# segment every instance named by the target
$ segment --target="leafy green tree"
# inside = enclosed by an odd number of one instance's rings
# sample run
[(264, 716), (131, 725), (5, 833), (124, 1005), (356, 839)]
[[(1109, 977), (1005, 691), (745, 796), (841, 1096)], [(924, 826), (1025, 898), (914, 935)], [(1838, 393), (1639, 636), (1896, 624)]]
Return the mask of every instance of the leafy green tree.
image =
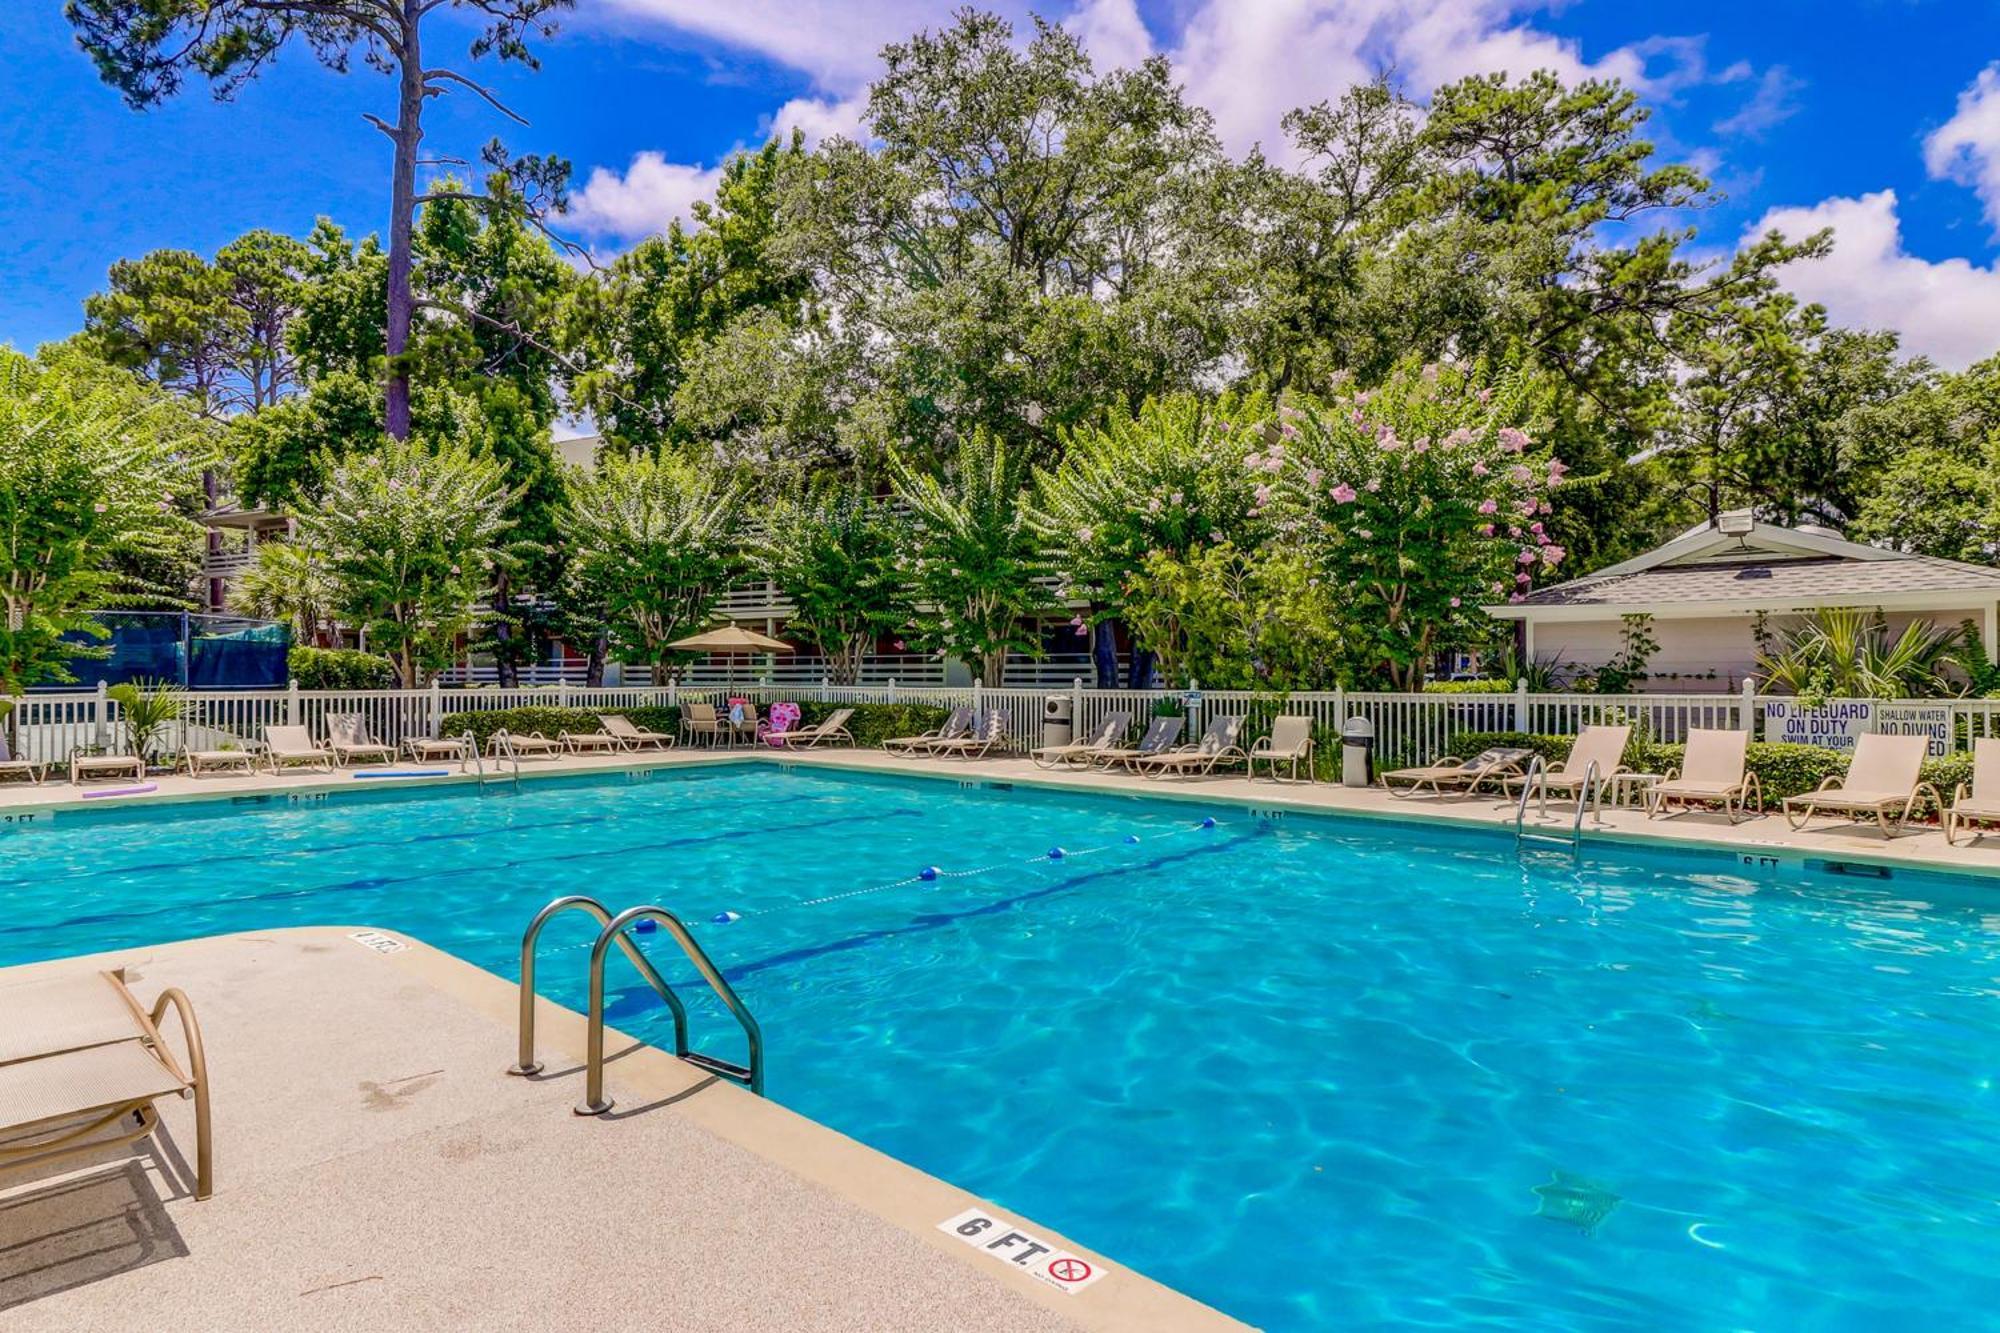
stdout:
[(74, 680), (62, 663), (91, 650), (62, 642), (65, 633), (102, 634), (85, 612), (130, 600), (131, 587), (120, 577), (121, 558), (171, 555), (198, 531), (181, 509), (199, 490), (199, 470), (210, 454), (209, 433), (184, 403), (69, 348), (56, 348), (37, 361), (0, 345), (0, 600), (6, 612), (0, 627), (0, 693), (17, 693), (34, 684)]
[(334, 647), (334, 608), (339, 594), (327, 553), (308, 539), (265, 543), (258, 548), (256, 563), (229, 584), (230, 607), (244, 615), (283, 622), (292, 628), (295, 643), (303, 646)]
[(324, 551), (337, 611), (395, 663), (402, 686), (412, 689), (451, 662), (457, 642), (472, 626), (474, 603), (490, 585), (494, 566), (513, 558), (506, 516), (513, 498), (503, 466), (459, 436), (384, 442), (379, 450), (353, 455), (331, 468), (323, 498), (298, 517), (306, 541)]
[(990, 432), (976, 428), (960, 447), (953, 464), (941, 474), (923, 470), (897, 456), (891, 459), (893, 494), (911, 518), (898, 566), (916, 608), (908, 638), (923, 650), (960, 658), (970, 664), (986, 686), (1000, 686), (1009, 654), (1041, 651), (1031, 626), (1036, 617), (1059, 609), (1045, 581), (1052, 572), (1041, 538), (1030, 519), (1026, 490), (1030, 477), (1024, 453), (1010, 450)]
[(1834, 433), (1847, 491), (1856, 496), (1849, 533), (1856, 539), (1935, 556), (1989, 563), (2000, 557), (2000, 464), (2000, 355), (1958, 373), (1941, 375), (1919, 366), (1899, 393), (1851, 408), (1836, 422)]
[(594, 473), (573, 475), (559, 526), (571, 556), (571, 576), (585, 603), (601, 604), (615, 653), (656, 665), (672, 658), (671, 642), (701, 629), (710, 619), (733, 573), (740, 567), (741, 490), (737, 483), (694, 461), (666, 451), (658, 455), (636, 452), (625, 456), (607, 455)]
[(794, 608), (786, 623), (789, 632), (820, 648), (827, 660), (829, 679), (846, 685), (858, 682), (861, 660), (881, 638), (906, 623), (911, 611), (897, 563), (902, 528), (885, 505), (864, 490), (829, 479), (800, 484), (764, 508), (762, 536), (756, 545), (757, 562)]
[(1339, 683), (1344, 656), (1342, 595), (1300, 551), (1273, 544), (1244, 549), (1227, 540), (1179, 553), (1162, 550), (1150, 553), (1130, 580), (1126, 595), (1128, 621), (1157, 654), (1162, 677), (1177, 685), (1199, 684), (1218, 689), (1283, 690), (1320, 689)]
[[(572, 0), (205, 0), (66, 0), (65, 13), (99, 72), (136, 109), (149, 109), (175, 94), (190, 74), (208, 80), (218, 97), (227, 98), (263, 71), (286, 46), (304, 46), (326, 69), (345, 74), (354, 58), (396, 80), (395, 118), (365, 117), (393, 145), (384, 337), (388, 365), (384, 420), (388, 435), (402, 440), (411, 429), (409, 350), (415, 313), (413, 229), (418, 208), (440, 195), (417, 193), (416, 178), (425, 131), (423, 114), (429, 100), (463, 88), (518, 121), (493, 93), (461, 72), (436, 64), (424, 48), (446, 19), (471, 19), (476, 26), (469, 54), (535, 65), (529, 40), (554, 34), (556, 17)], [(558, 206), (567, 164), (531, 158), (509, 163), (497, 144), (489, 146), (487, 161), (552, 196)], [(519, 196), (507, 195), (487, 202), (514, 208)]]

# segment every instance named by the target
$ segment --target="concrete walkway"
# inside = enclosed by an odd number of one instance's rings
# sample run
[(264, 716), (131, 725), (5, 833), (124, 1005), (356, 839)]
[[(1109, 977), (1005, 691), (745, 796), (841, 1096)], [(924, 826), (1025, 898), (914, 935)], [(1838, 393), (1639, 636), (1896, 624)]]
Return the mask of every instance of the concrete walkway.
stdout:
[(891, 1330), (1227, 1329), (1241, 1326), (1112, 1262), (1104, 1279), (1073, 1295), (1055, 1290), (935, 1229), (977, 1199), (654, 1050), (617, 1038), (608, 1083), (620, 1106), (605, 1119), (577, 1118), (581, 1018), (551, 1005), (542, 1006), (543, 1079), (511, 1078), (516, 987), (415, 941), (385, 955), (358, 943), (344, 927), (228, 936), (0, 971), (0, 982), (58, 969), (122, 964), (142, 1000), (169, 984), (188, 991), (204, 1029), (214, 1088), (217, 1188), (211, 1200), (192, 1201), (182, 1147), (193, 1144), (191, 1115), (178, 1103), (165, 1105), (166, 1151), (143, 1143), (39, 1179), (0, 1175), (0, 1326), (10, 1330), (536, 1329)]

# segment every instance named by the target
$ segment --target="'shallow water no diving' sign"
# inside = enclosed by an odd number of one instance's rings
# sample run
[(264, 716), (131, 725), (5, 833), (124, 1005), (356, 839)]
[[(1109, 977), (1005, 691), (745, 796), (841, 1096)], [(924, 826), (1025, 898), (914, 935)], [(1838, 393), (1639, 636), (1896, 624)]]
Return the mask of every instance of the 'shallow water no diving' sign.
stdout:
[(1929, 738), (1929, 754), (1942, 757), (1952, 751), (1953, 728), (1950, 708), (1946, 705), (1896, 704), (1867, 700), (1842, 700), (1811, 708), (1789, 700), (1767, 700), (1764, 704), (1764, 741), (1811, 745), (1845, 752), (1852, 751), (1859, 736), (1870, 732), (1895, 735), (1923, 735)]

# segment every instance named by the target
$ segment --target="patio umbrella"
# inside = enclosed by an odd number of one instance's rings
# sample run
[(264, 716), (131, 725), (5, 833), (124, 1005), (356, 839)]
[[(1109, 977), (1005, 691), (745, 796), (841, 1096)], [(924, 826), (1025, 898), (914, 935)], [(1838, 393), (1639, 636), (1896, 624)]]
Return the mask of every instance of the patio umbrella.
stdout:
[(668, 646), (674, 649), (692, 652), (722, 653), (730, 655), (730, 683), (733, 684), (734, 654), (763, 652), (778, 653), (791, 653), (795, 651), (792, 646), (769, 636), (737, 626), (732, 625), (692, 635), (672, 642)]

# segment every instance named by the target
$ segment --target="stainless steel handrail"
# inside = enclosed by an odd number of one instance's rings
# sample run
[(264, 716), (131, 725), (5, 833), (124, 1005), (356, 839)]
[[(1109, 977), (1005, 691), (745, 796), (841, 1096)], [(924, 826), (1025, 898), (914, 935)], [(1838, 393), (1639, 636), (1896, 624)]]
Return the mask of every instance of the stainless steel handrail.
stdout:
[(1517, 847), (1525, 840), (1531, 838), (1554, 842), (1567, 841), (1573, 852), (1580, 848), (1582, 823), (1586, 809), (1599, 802), (1602, 780), (1598, 761), (1591, 760), (1586, 768), (1583, 781), (1579, 788), (1569, 837), (1565, 840), (1559, 835), (1540, 831), (1530, 832), (1525, 829), (1525, 815), (1530, 790), (1538, 773), (1542, 776), (1540, 810), (1546, 813), (1546, 765), (1540, 755), (1533, 758), (1525, 775), (1516, 813), (1516, 837)]
[(763, 1041), (759, 1024), (681, 921), (668, 909), (658, 906), (639, 906), (625, 910), (606, 924), (591, 950), (585, 1098), (574, 1109), (578, 1115), (600, 1115), (610, 1110), (615, 1103), (604, 1095), (604, 1021), (605, 965), (612, 942), (624, 939), (625, 931), (641, 920), (656, 920), (670, 932), (699, 973), (743, 1028), (748, 1042), (747, 1065), (738, 1065), (686, 1049), (684, 1040), (677, 1054), (690, 1063), (747, 1085), (752, 1092), (762, 1096), (764, 1089)]
[(520, 765), (518, 757), (511, 744), (511, 738), (505, 728), (500, 728), (493, 733), (489, 740), (489, 744), (494, 745), (505, 754), (511, 766), (511, 775), (514, 789), (518, 791), (520, 772)]
[(1587, 766), (1583, 784), (1579, 791), (1576, 809), (1574, 813), (1571, 840), (1573, 848), (1580, 845), (1582, 823), (1586, 806), (1591, 805), (1601, 809), (1601, 802), (1598, 795), (1601, 779), (1599, 762), (1593, 759)]
[[(601, 901), (586, 895), (572, 895), (554, 899), (537, 913), (523, 935), (520, 959), (520, 989), (517, 1062), (506, 1071), (524, 1077), (542, 1072), (544, 1066), (535, 1058), (536, 948), (541, 931), (550, 919), (567, 910), (583, 910), (594, 916), (601, 928), (609, 924), (613, 916)], [(621, 935), (618, 942), (634, 965), (670, 1008), (674, 1019), (676, 1055), (685, 1058), (688, 1054), (688, 1022), (685, 1006), (657, 970), (629, 938)]]
[[(483, 793), (486, 780), (484, 764), (480, 746), (474, 734), (468, 729), (459, 736), (470, 751), (475, 767), (477, 789)], [(463, 758), (460, 765), (463, 773)]]
[[(1525, 815), (1530, 794), (1537, 787), (1536, 779), (1538, 775), (1546, 776), (1546, 763), (1542, 755), (1536, 754), (1532, 758), (1522, 780), (1522, 786), (1516, 812), (1516, 829), (1517, 845), (1525, 836)], [(1542, 788), (1543, 810), (1546, 808), (1546, 789), (1545, 784)]]

